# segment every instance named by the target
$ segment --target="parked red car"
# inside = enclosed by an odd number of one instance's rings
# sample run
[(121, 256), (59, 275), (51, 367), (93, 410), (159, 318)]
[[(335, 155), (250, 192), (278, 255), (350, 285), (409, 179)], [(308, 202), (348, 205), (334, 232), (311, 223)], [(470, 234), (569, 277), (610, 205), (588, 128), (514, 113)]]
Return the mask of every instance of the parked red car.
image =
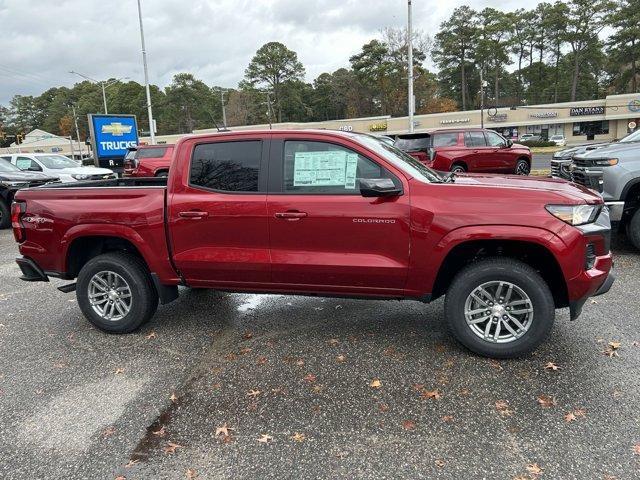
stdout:
[(174, 145), (138, 145), (140, 146), (130, 148), (125, 158), (124, 165), (124, 176), (131, 177), (167, 177), (173, 156)]
[(531, 169), (532, 157), (530, 149), (524, 145), (516, 144), (492, 130), (476, 128), (467, 128), (463, 129), (440, 129), (422, 133), (398, 136), (395, 146), (421, 161), (426, 165), (438, 171), (496, 173), (506, 173), (522, 175), (528, 175)]
[(524, 354), (539, 345), (551, 330), (557, 308), (568, 307), (574, 320), (589, 297), (606, 292), (613, 282), (608, 211), (598, 193), (562, 180), (481, 175), (443, 176), (373, 136), (343, 132), (266, 130), (183, 137), (177, 144), (168, 179), (120, 179), (19, 190), (12, 211), (13, 230), (22, 256), (17, 260), (26, 281), (47, 281), (50, 276), (78, 281), (59, 289), (76, 292), (79, 307), (90, 322), (105, 331), (123, 333), (135, 330), (153, 316), (159, 302), (166, 303), (178, 298), (178, 285), (227, 291), (336, 296), (431, 301), (445, 294), (445, 320), (456, 338), (470, 349), (484, 355), (507, 358)]

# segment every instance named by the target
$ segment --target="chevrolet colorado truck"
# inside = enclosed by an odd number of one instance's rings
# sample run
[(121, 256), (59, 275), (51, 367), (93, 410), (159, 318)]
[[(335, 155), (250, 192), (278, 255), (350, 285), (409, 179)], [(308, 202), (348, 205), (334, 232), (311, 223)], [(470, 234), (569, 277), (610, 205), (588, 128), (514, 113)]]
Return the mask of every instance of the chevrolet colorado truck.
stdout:
[(633, 140), (623, 140), (573, 157), (573, 162), (570, 168), (574, 182), (583, 185), (600, 193), (610, 211), (610, 220), (626, 231), (627, 237), (636, 248), (640, 250), (640, 131), (630, 135)]
[(179, 286), (227, 291), (333, 296), (372, 299), (410, 299), (428, 302), (444, 295), (445, 322), (460, 343), (481, 355), (504, 358), (522, 355), (534, 349), (550, 333), (557, 308), (569, 307), (571, 320), (577, 318), (587, 298), (608, 291), (613, 281), (609, 217), (598, 193), (560, 180), (512, 176), (438, 174), (414, 158), (372, 136), (345, 132), (304, 130), (238, 132), (186, 137), (177, 142), (168, 178), (106, 180), (18, 191), (12, 210), (12, 228), (22, 256), (16, 260), (26, 281), (46, 281), (51, 277), (78, 281), (58, 288), (66, 293), (75, 290), (80, 309), (89, 321), (106, 332), (131, 333), (151, 318), (160, 304), (176, 300)]

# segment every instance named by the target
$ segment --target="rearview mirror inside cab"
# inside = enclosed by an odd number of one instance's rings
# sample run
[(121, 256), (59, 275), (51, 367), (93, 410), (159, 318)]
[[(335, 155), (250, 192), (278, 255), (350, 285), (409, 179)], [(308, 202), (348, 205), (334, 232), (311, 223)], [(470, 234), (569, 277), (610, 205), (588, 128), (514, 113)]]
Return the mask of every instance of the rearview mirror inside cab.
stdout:
[(363, 197), (387, 197), (402, 195), (402, 188), (395, 185), (392, 179), (388, 178), (380, 178), (376, 179), (360, 179), (360, 192)]

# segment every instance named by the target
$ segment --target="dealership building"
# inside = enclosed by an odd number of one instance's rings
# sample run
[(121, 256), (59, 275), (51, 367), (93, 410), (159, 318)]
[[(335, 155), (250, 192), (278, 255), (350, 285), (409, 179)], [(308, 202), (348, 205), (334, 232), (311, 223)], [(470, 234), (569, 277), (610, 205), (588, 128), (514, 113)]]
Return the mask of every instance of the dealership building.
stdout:
[[(475, 110), (419, 115), (414, 115), (414, 131), (418, 133), (440, 128), (481, 127), (483, 118), (485, 128), (492, 129), (514, 140), (526, 133), (540, 135), (543, 139), (559, 134), (564, 135), (568, 144), (577, 144), (592, 141), (609, 141), (622, 138), (640, 126), (640, 92), (635, 94), (611, 95), (599, 100), (522, 106), (515, 108), (489, 108), (483, 111)], [(400, 135), (408, 132), (408, 117), (376, 116), (372, 117), (335, 120), (319, 122), (292, 122), (273, 124), (273, 129), (291, 129), (318, 128), (388, 135)], [(77, 153), (84, 146), (70, 144), (69, 138), (56, 137), (45, 132), (36, 131), (34, 135), (27, 135), (24, 143), (0, 150), (11, 152), (59, 152), (67, 155), (72, 149)], [(155, 136), (158, 144), (175, 143), (183, 134)], [(229, 127), (235, 131), (270, 129), (269, 124)], [(194, 133), (215, 133), (217, 129), (194, 130)], [(149, 143), (149, 137), (141, 137), (140, 143)]]

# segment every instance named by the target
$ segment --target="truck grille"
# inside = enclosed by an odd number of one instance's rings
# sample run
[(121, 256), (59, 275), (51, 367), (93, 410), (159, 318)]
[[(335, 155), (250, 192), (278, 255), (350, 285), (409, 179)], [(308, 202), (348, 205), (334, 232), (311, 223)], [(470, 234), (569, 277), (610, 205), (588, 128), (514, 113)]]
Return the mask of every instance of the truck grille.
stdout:
[(588, 188), (595, 190), (601, 194), (603, 190), (603, 186), (601, 182), (603, 176), (601, 172), (596, 172), (588, 173), (584, 170), (579, 168), (574, 168), (572, 172), (572, 178), (574, 182), (587, 187)]
[(577, 167), (590, 167), (595, 166), (595, 164), (591, 159), (587, 159), (578, 157), (574, 157), (573, 160), (573, 164)]
[(571, 174), (569, 170), (569, 165), (570, 167), (571, 161), (569, 160), (551, 160), (551, 174), (553, 177), (566, 179), (571, 181)]

